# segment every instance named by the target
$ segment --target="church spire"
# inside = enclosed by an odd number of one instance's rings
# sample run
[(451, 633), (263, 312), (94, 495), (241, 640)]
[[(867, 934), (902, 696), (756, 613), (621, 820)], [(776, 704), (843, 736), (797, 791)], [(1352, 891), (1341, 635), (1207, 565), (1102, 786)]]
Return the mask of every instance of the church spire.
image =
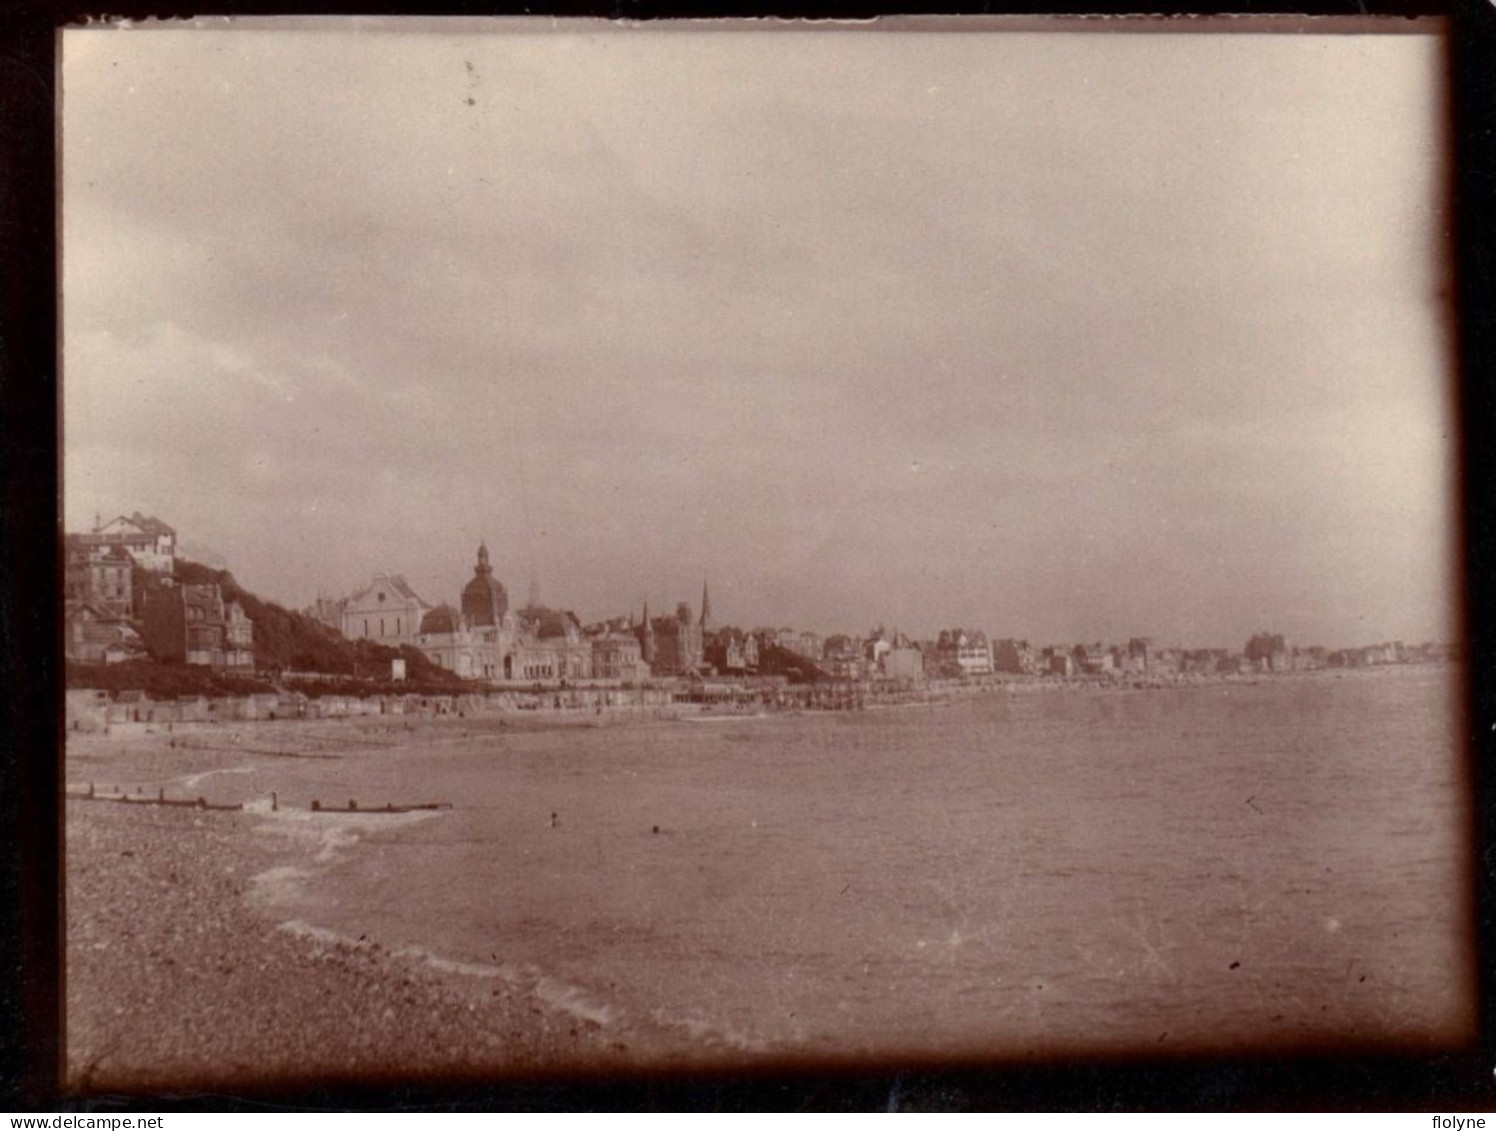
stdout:
[(492, 573), (489, 557), (489, 552), (486, 546), (486, 540), (480, 540), (480, 544), (477, 554), (477, 560), (476, 573), (482, 576), (486, 576)]
[(700, 626), (703, 632), (707, 632), (711, 616), (711, 607), (707, 581), (704, 579), (703, 583), (702, 604), (700, 619)]
[(647, 600), (643, 603), (642, 626), (640, 630), (641, 650), (642, 658), (646, 664), (653, 664), (655, 653), (655, 641), (653, 628), (649, 615)]

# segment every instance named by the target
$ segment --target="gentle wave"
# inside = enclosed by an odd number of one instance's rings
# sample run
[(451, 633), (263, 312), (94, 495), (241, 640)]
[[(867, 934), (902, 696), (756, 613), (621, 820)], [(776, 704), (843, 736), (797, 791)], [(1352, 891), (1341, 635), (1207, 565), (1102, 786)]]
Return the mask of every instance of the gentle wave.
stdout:
[[(517, 989), (534, 994), (538, 999), (558, 1011), (604, 1027), (611, 1027), (619, 1022), (621, 1014), (617, 1008), (595, 1001), (587, 991), (526, 964), (486, 963), (451, 959), (414, 944), (384, 948), (389, 955), (416, 961), (442, 973), (481, 979), (498, 979)], [(365, 938), (359, 939), (297, 919), (291, 919), (278, 924), (278, 930), (324, 945), (371, 951), (378, 944)], [(289, 872), (295, 869), (271, 869)]]

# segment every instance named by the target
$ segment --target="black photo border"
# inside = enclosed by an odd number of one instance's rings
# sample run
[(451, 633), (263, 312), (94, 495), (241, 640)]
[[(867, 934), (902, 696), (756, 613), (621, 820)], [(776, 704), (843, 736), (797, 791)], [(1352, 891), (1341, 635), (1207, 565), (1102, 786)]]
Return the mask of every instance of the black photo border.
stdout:
[[(0, 0), (0, 491), (0, 910), (0, 1110), (261, 1110), (738, 1111), (1018, 1110), (1090, 1112), (1140, 1110), (1492, 1110), (1496, 1095), (1496, 772), (1496, 505), (1496, 5), (1490, 0), (1301, 0), (1299, 4), (1205, 3), (1021, 5), (952, 0), (942, 4), (815, 0), (564, 0), (529, 4), (450, 0), (205, 0), (177, 3)], [(60, 28), (101, 20), (240, 15), (399, 15), (595, 16), (636, 20), (726, 17), (849, 19), (907, 15), (1154, 16), (1188, 25), (1199, 15), (1322, 16), (1351, 24), (1361, 19), (1437, 16), (1448, 20), (1454, 259), (1460, 372), (1462, 560), (1468, 666), (1468, 764), (1475, 801), (1472, 860), (1478, 976), (1479, 1038), (1468, 1050), (1419, 1055), (1107, 1060), (865, 1068), (474, 1083), (347, 1083), (262, 1093), (70, 1097), (62, 1091), (61, 723), (62, 711), (58, 302), (57, 35)]]

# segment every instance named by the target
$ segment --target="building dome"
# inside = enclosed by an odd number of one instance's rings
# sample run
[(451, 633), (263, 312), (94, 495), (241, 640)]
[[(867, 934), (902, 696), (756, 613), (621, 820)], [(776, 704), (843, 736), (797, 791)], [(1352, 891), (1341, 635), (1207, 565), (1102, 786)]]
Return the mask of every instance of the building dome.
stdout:
[(463, 616), (472, 627), (494, 626), (499, 625), (508, 609), (507, 593), (503, 585), (493, 578), (486, 544), (480, 543), (474, 577), (468, 582), (463, 591), (461, 600)]
[(425, 613), (420, 624), (420, 634), (425, 635), (441, 635), (458, 633), (461, 627), (458, 612), (451, 606), (444, 603)]

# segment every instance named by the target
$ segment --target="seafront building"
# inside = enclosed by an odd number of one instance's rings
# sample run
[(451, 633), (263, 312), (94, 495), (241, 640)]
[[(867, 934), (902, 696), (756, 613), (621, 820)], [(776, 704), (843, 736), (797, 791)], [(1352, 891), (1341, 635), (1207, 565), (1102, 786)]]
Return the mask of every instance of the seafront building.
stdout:
[(641, 643), (637, 635), (628, 632), (606, 631), (591, 638), (593, 679), (634, 683), (646, 680), (653, 674), (644, 662)]
[(445, 602), (423, 613), (413, 641), (434, 664), (465, 679), (505, 680), (515, 678), (514, 644), (519, 634), (518, 619), (509, 611), (507, 592), (493, 574), (485, 541), (479, 545), (473, 576), (464, 587), (460, 599), (460, 610)]
[(902, 647), (895, 646), (882, 656), (882, 674), (886, 679), (903, 681), (920, 682), (925, 678), (924, 659), (920, 650), (912, 646)]
[(510, 609), (506, 587), (495, 577), (486, 542), (479, 545), (473, 574), (462, 591), (459, 609), (445, 603), (423, 614), (413, 641), (435, 665), (466, 679), (530, 683), (579, 682), (598, 679), (634, 682), (649, 678), (640, 638), (612, 626), (593, 634), (585, 633), (575, 613), (531, 603), (519, 610)]
[(712, 634), (703, 644), (705, 664), (719, 674), (744, 675), (757, 671), (759, 662), (757, 637), (734, 627), (723, 627)]
[(110, 663), (150, 656), (154, 660), (233, 670), (253, 670), (253, 625), (241, 605), (224, 599), (218, 584), (178, 585), (173, 577), (178, 559), (177, 531), (164, 521), (137, 511), (103, 522), (97, 518), (90, 532), (64, 535), (64, 640), (67, 659), (84, 663)]
[(433, 664), (466, 679), (502, 679), (504, 652), (495, 630), (471, 626), (459, 611), (444, 602), (426, 613), (421, 621), (415, 643)]
[(652, 655), (649, 659), (651, 670), (656, 676), (681, 676), (700, 671), (704, 664), (703, 637), (701, 623), (693, 620), (690, 602), (680, 602), (673, 617), (646, 618), (641, 644), (647, 641)]
[(869, 667), (864, 655), (864, 641), (846, 634), (834, 634), (826, 638), (822, 652), (822, 667), (834, 678), (853, 681), (867, 678)]
[(369, 583), (346, 600), (340, 610), (340, 631), (351, 640), (364, 639), (391, 646), (413, 643), (421, 628), (422, 619), (432, 608), (411, 587), (402, 575), (380, 571)]
[(88, 601), (70, 600), (65, 603), (63, 623), (66, 659), (83, 663), (112, 663), (137, 658), (145, 654), (144, 644), (129, 618), (111, 609)]
[(1077, 673), (1090, 675), (1110, 673), (1117, 670), (1116, 657), (1112, 650), (1100, 642), (1089, 644), (1078, 644), (1071, 651), (1075, 662), (1074, 669)]
[(513, 657), (510, 669), (516, 674), (505, 678), (545, 681), (580, 681), (594, 678), (592, 667), (593, 647), (583, 636), (580, 622), (573, 612), (528, 606), (516, 616), (518, 631), (512, 646)]
[(69, 536), (69, 542), (81, 548), (117, 548), (127, 553), (136, 567), (154, 574), (170, 574), (174, 567), (177, 550), (177, 532), (160, 519), (136, 511), (130, 516), (118, 516), (104, 523), (97, 519), (91, 532)]
[(81, 535), (67, 535), (65, 539), (64, 592), (65, 600), (71, 602), (86, 602), (119, 617), (128, 619), (134, 614), (133, 597), (135, 561), (121, 543), (92, 541)]
[(175, 561), (176, 531), (165, 523), (136, 511), (131, 517), (120, 516), (106, 523), (96, 520), (91, 532), (64, 535), (64, 646), (67, 659), (86, 663), (115, 662), (139, 656), (145, 649), (133, 621), (136, 615), (136, 592), (144, 576), (150, 578), (172, 570)]
[(143, 590), (141, 617), (141, 635), (152, 657), (159, 662), (176, 662), (229, 670), (254, 670), (253, 624), (237, 601), (225, 601), (217, 584), (178, 584), (164, 580)]
[(979, 630), (969, 631), (961, 627), (941, 631), (936, 641), (934, 652), (936, 663), (941, 673), (963, 677), (986, 676), (994, 673), (991, 650), (985, 633)]
[(1026, 639), (1004, 638), (993, 643), (992, 648), (993, 667), (995, 672), (1017, 675), (1033, 675), (1041, 670), (1041, 656), (1030, 645)]

